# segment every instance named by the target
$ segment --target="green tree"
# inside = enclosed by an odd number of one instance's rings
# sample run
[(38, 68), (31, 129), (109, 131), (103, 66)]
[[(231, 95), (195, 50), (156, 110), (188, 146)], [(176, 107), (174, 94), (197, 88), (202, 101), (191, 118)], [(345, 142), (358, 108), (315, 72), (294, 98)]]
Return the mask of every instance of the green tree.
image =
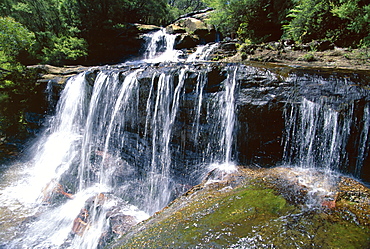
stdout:
[[(96, 63), (96, 58), (101, 58), (100, 60), (104, 62), (106, 55), (112, 54), (114, 49), (119, 46), (123, 42), (121, 37), (128, 36), (131, 27), (130, 23), (140, 23), (161, 25), (167, 23), (169, 19), (169, 9), (166, 0), (78, 0), (65, 0), (65, 4), (70, 4), (63, 9), (68, 10), (69, 16), (67, 19), (72, 20), (78, 19), (75, 23), (80, 32), (79, 37), (84, 38), (88, 45), (88, 49), (89, 59)], [(67, 11), (62, 12), (67, 14)]]
[(119, 35), (126, 32), (130, 26), (129, 23), (164, 24), (173, 19), (169, 13), (169, 7), (166, 0), (31, 0), (2, 0), (0, 3), (0, 16), (9, 16), (21, 23), (34, 33), (36, 41), (34, 48), (34, 60), (27, 63), (44, 62), (59, 65), (66, 63), (84, 63), (87, 53), (94, 57), (97, 53), (106, 54), (107, 47), (115, 47), (119, 41), (116, 41)]
[(6, 72), (10, 72), (17, 69), (20, 65), (19, 60), (19, 56), (24, 54), (30, 51), (33, 44), (34, 44), (35, 35), (31, 32), (20, 23), (9, 17), (0, 17), (0, 67), (2, 71), (2, 75), (7, 74)]
[(369, 39), (370, 7), (364, 0), (299, 0), (288, 16), (290, 19), (289, 23), (285, 26), (285, 31), (286, 37), (289, 37), (298, 42), (309, 42), (313, 40), (330, 40), (340, 46), (355, 46), (365, 39)]
[(338, 17), (346, 21), (347, 25), (346, 29), (350, 31), (350, 33), (355, 33), (356, 38), (355, 43), (368, 47), (370, 46), (370, 3), (362, 0), (354, 0), (350, 1), (346, 0), (341, 0), (336, 4), (332, 3), (332, 7), (333, 7), (331, 11), (333, 15)]
[[(5, 0), (0, 6), (0, 14), (10, 16), (25, 26), (35, 34), (34, 58), (44, 63), (49, 63), (59, 65), (67, 61), (76, 60), (86, 55), (87, 47), (86, 43), (78, 37), (79, 31), (77, 27), (78, 21), (74, 21), (79, 19), (70, 15), (71, 13), (65, 11), (67, 4), (72, 0), (35, 0), (31, 1), (25, 0)], [(35, 63), (35, 60), (32, 60), (28, 63)], [(73, 46), (72, 42), (77, 42), (77, 44)], [(61, 58), (64, 54), (66, 58)]]
[(204, 0), (207, 4), (216, 10), (211, 18), (211, 22), (215, 25), (226, 35), (230, 35), (237, 34), (241, 40), (248, 40), (256, 43), (270, 41), (279, 39), (282, 34), (282, 24), (285, 20), (286, 14), (292, 4), (291, 0), (231, 0), (227, 1), (223, 0)]
[(182, 15), (195, 11), (199, 10), (204, 9), (207, 7), (206, 3), (202, 0), (169, 0), (168, 3), (169, 4), (172, 15), (175, 18), (177, 18)]
[(31, 32), (20, 23), (9, 17), (0, 17), (0, 136), (3, 130), (7, 134), (16, 135), (21, 129), (24, 118), (23, 120), (24, 109), (29, 102), (27, 100), (27, 96), (31, 95), (35, 88), (34, 79), (29, 81), (30, 77), (35, 77), (35, 74), (25, 68), (20, 62), (20, 56), (28, 52), (31, 48), (35, 40), (35, 35)]

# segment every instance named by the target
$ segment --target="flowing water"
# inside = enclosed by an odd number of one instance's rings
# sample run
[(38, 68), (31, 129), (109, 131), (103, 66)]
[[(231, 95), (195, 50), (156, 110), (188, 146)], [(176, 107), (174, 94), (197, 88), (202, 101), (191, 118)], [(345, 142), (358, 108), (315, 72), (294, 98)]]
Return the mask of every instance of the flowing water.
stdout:
[[(114, 67), (93, 68), (68, 80), (58, 102), (56, 113), (48, 122), (45, 130), (27, 153), (30, 159), (14, 164), (1, 176), (0, 203), (0, 248), (99, 248), (134, 224), (147, 218), (202, 179), (210, 170), (217, 169), (232, 173), (240, 157), (237, 146), (240, 136), (248, 136), (248, 129), (243, 130), (240, 123), (241, 107), (246, 102), (258, 107), (264, 103), (256, 93), (263, 93), (265, 98), (276, 98), (277, 94), (267, 93), (272, 87), (255, 88), (253, 94), (245, 87), (260, 79), (276, 84), (276, 78), (256, 68), (233, 64), (220, 66), (205, 62), (200, 66), (191, 62), (207, 59), (209, 50), (217, 46), (201, 47), (181, 65), (169, 62), (179, 63), (181, 52), (172, 49), (177, 35), (169, 35), (162, 30), (148, 36), (147, 48), (143, 60), (132, 66), (125, 64)], [(353, 156), (346, 152), (348, 141), (356, 140), (356, 160), (351, 173), (359, 177), (368, 154), (370, 114), (368, 101), (361, 108), (363, 115), (357, 118), (354, 110), (360, 108), (352, 102), (337, 110), (334, 102), (324, 99), (310, 100), (303, 95), (284, 97), (284, 151), (281, 163), (306, 170), (312, 168), (322, 169), (328, 173), (328, 181), (350, 161)], [(361, 123), (357, 138), (351, 137), (351, 131)], [(246, 115), (245, 120), (252, 120), (256, 117)], [(301, 178), (302, 183), (309, 184), (309, 180)], [(358, 94), (360, 99), (369, 93)], [(288, 78), (283, 84), (290, 84)], [(150, 63), (166, 62), (159, 65)]]

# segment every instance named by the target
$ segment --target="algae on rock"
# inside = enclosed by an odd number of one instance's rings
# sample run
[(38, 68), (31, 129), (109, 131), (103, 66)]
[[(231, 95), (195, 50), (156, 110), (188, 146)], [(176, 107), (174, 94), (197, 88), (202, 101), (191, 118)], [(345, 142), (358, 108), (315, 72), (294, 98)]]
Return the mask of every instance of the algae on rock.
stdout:
[[(330, 206), (324, 204), (328, 195), (316, 196), (316, 206), (310, 201), (310, 207), (307, 205), (310, 191), (310, 186), (300, 183), (298, 179), (300, 172), (287, 168), (255, 169), (239, 168), (238, 172), (217, 178), (222, 180), (207, 179), (201, 184), (195, 187), (149, 219), (139, 224), (117, 241), (114, 247), (119, 248), (317, 248), (367, 248), (370, 244), (369, 234), (370, 230), (369, 223), (369, 189), (354, 180), (352, 186), (362, 186), (361, 201), (348, 203), (343, 192), (349, 193), (352, 191), (342, 185), (349, 180), (343, 177), (334, 184), (337, 193), (328, 192), (335, 196), (334, 204)], [(286, 199), (288, 195), (284, 192), (303, 196)], [(361, 208), (354, 208), (357, 204), (361, 204)], [(317, 172), (318, 177), (323, 173)], [(292, 191), (293, 184), (296, 190)], [(349, 204), (353, 209), (347, 208)]]

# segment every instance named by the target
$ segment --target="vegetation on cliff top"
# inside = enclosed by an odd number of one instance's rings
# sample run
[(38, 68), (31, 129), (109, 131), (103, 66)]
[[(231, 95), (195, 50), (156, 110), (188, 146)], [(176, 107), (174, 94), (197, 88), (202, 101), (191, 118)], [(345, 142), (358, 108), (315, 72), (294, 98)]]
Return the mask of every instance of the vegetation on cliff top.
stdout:
[[(0, 3), (0, 16), (4, 18), (11, 18), (18, 23), (20, 31), (28, 29), (28, 44), (32, 46), (25, 50), (24, 46), (20, 46), (17, 59), (24, 64), (42, 62), (56, 65), (71, 64), (86, 64), (100, 51), (109, 51), (106, 46), (113, 45), (109, 41), (128, 31), (131, 23), (140, 23), (160, 25), (167, 24), (182, 14), (207, 7), (211, 7), (215, 10), (209, 20), (226, 36), (236, 37), (243, 42), (257, 43), (282, 39), (291, 39), (297, 42), (309, 42), (313, 40), (329, 40), (340, 46), (350, 46), (354, 48), (360, 46), (370, 46), (370, 4), (364, 0), (326, 0), (322, 1), (314, 0), (224, 0), (198, 0), (194, 1), (184, 0), (151, 0), (147, 1), (139, 0), (36, 0), (32, 1), (20, 0), (5, 0)], [(1, 50), (5, 50), (7, 45), (12, 42), (1, 40)], [(9, 35), (8, 29), (1, 28), (1, 32), (17, 40), (17, 36)]]

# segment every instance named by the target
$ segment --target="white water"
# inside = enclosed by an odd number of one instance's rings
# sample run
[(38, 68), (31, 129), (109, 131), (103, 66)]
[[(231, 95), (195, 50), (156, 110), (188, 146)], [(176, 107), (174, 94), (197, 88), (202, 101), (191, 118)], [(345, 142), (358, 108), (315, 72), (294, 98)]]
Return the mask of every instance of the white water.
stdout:
[[(327, 171), (339, 171), (340, 163), (345, 160), (345, 148), (350, 132), (350, 128), (352, 119), (353, 107), (350, 106), (346, 112), (339, 113), (338, 111), (329, 108), (323, 104), (314, 103), (304, 98), (300, 106), (293, 106), (286, 117), (286, 133), (287, 135), (285, 143), (285, 161), (289, 164), (295, 164), (300, 167), (307, 168), (321, 168)], [(341, 114), (344, 118), (340, 118)]]
[(177, 35), (167, 34), (165, 28), (158, 31), (147, 35), (146, 35), (148, 42), (146, 51), (144, 54), (144, 62), (152, 63), (161, 62), (173, 62), (180, 61), (179, 57), (183, 52), (174, 49), (175, 42)]
[[(7, 216), (1, 219), (0, 229), (7, 231), (1, 235), (0, 246), (10, 248), (97, 248), (105, 239), (103, 234), (112, 230), (114, 215), (128, 215), (138, 222), (166, 206), (179, 193), (177, 183), (172, 172), (175, 166), (185, 168), (187, 162), (175, 162), (173, 154), (177, 152), (171, 145), (176, 126), (182, 122), (177, 120), (182, 102), (185, 98), (185, 82), (192, 72), (188, 65), (178, 70), (164, 68), (153, 73), (147, 95), (143, 94), (138, 78), (144, 69), (120, 70), (100, 70), (93, 84), (85, 80), (86, 72), (70, 79), (66, 85), (58, 104), (56, 115), (50, 122), (49, 127), (32, 149), (33, 157), (28, 163), (15, 166), (4, 175), (0, 193), (0, 211)], [(330, 194), (329, 178), (314, 182), (314, 175), (309, 174), (311, 168), (321, 168), (329, 172), (340, 168), (341, 155), (349, 133), (350, 119), (340, 119), (340, 113), (325, 106), (303, 99), (299, 105), (293, 106), (286, 115), (285, 163), (290, 166), (294, 165), (303, 171), (305, 176), (298, 179), (302, 185), (311, 186), (312, 196)], [(192, 117), (191, 134), (182, 134), (193, 143), (196, 151), (202, 156), (197, 162), (196, 172), (186, 172), (197, 176), (213, 170), (220, 171), (219, 177), (236, 170), (235, 153), (235, 139), (238, 81), (237, 76), (238, 66), (229, 66), (221, 89), (210, 93), (206, 91), (207, 75), (205, 71), (199, 72), (193, 94)], [(176, 36), (166, 34), (163, 30), (151, 35), (145, 61), (150, 62), (178, 61), (179, 52), (172, 49)], [(87, 228), (81, 235), (72, 231), (76, 218), (84, 208), (88, 211)], [(203, 46), (188, 61), (208, 59)], [(364, 124), (369, 124), (369, 105), (365, 107)], [(361, 136), (365, 146), (368, 136), (368, 125)], [(60, 186), (66, 192), (74, 195), (72, 200), (60, 193)], [(352, 109), (348, 108), (346, 115), (351, 117)], [(5, 224), (9, 218), (14, 224)]]
[(332, 190), (333, 186), (338, 180), (338, 173), (342, 164), (346, 163), (348, 157), (346, 148), (351, 130), (353, 109), (353, 104), (340, 112), (331, 108), (324, 103), (315, 103), (304, 98), (299, 105), (293, 105), (285, 117), (286, 121), (286, 133), (284, 149), (284, 161), (287, 166), (294, 167), (299, 174), (296, 178), (300, 184), (308, 188), (307, 196), (312, 197), (307, 199), (306, 205), (310, 208), (317, 206), (321, 206), (322, 199), (331, 198), (333, 194)]
[(194, 53), (190, 54), (187, 59), (183, 59), (184, 53), (180, 50), (174, 49), (177, 37), (177, 34), (168, 34), (165, 29), (161, 29), (161, 30), (145, 35), (147, 41), (146, 50), (144, 56), (143, 62), (151, 63), (166, 62), (179, 62), (184, 61), (188, 62), (207, 61), (210, 55), (214, 50), (218, 48), (219, 43), (214, 43), (203, 45), (199, 45)]
[(214, 44), (199, 45), (194, 53), (189, 56), (186, 61), (189, 62), (202, 61), (207, 61), (210, 55), (219, 45), (218, 43), (212, 43)]
[[(137, 69), (123, 73), (112, 71), (100, 71), (92, 85), (85, 80), (85, 72), (68, 80), (58, 103), (56, 114), (50, 121), (50, 125), (31, 150), (33, 157), (27, 164), (21, 165), (19, 171), (12, 170), (11, 180), (2, 186), (0, 199), (2, 202), (1, 209), (18, 219), (0, 241), (7, 248), (97, 248), (105, 239), (101, 236), (111, 229), (110, 219), (113, 212), (123, 215), (128, 215), (138, 222), (164, 207), (170, 202), (176, 187), (170, 171), (173, 164), (170, 146), (180, 101), (184, 93), (184, 85), (188, 68), (183, 67), (176, 82), (172, 72), (155, 73), (152, 77), (152, 83), (146, 103), (146, 116), (144, 138), (150, 142), (142, 155), (150, 155), (143, 171), (123, 158), (121, 149), (133, 145), (127, 129), (135, 129), (139, 118), (139, 88), (137, 77), (143, 70)], [(235, 167), (231, 160), (231, 143), (226, 140), (232, 138), (232, 130), (234, 125), (235, 85), (235, 68), (225, 83), (225, 89), (219, 98), (217, 108), (227, 108), (217, 120), (222, 119), (222, 138), (218, 144), (222, 155), (213, 158), (218, 161), (211, 167), (222, 167), (226, 173)], [(163, 30), (151, 35), (144, 62), (155, 62), (178, 61), (180, 52), (173, 49), (176, 36), (167, 34)], [(86, 229), (81, 234), (75, 230), (76, 220), (82, 213), (84, 209), (89, 216), (84, 220)], [(197, 89), (198, 105), (195, 119), (199, 121), (204, 84)], [(23, 225), (22, 220), (32, 218)], [(204, 162), (212, 162), (211, 157)], [(199, 129), (196, 125), (195, 131)]]

